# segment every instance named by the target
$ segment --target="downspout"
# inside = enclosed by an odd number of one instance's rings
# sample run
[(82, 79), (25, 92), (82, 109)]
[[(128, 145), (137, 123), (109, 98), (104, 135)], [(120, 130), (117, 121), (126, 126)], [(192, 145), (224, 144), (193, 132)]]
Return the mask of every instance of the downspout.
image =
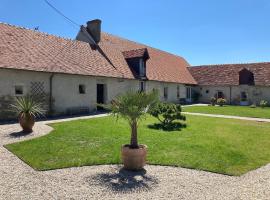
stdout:
[(50, 88), (49, 95), (49, 115), (52, 115), (52, 107), (53, 103), (52, 90), (52, 85), (54, 74), (53, 72), (50, 76), (50, 81), (49, 85), (50, 83), (49, 88)]

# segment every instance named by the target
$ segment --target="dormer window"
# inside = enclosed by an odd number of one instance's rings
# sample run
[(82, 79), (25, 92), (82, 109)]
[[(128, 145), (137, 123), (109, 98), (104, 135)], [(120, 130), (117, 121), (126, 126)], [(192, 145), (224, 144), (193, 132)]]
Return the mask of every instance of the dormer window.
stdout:
[(254, 74), (252, 72), (245, 68), (243, 68), (239, 73), (239, 85), (254, 85)]
[(140, 79), (145, 79), (146, 77), (146, 62), (148, 58), (149, 60), (149, 55), (147, 49), (145, 48), (141, 49), (137, 49), (126, 51), (123, 52), (124, 57), (126, 60), (134, 76)]
[(143, 58), (141, 58), (139, 62), (140, 67), (139, 70), (140, 77), (145, 77), (145, 62)]

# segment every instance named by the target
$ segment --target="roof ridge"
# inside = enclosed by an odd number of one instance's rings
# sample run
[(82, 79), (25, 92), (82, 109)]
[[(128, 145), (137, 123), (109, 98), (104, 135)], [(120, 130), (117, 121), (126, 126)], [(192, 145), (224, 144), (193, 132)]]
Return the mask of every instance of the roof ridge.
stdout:
[(70, 38), (57, 35), (45, 32), (38, 30), (34, 30), (30, 28), (25, 27), (17, 25), (10, 24), (5, 22), (1, 22), (0, 20), (0, 24), (2, 24), (16, 28), (18, 28), (30, 31), (37, 33), (43, 34), (43, 35), (47, 36), (51, 36), (66, 40), (72, 41), (76, 41), (77, 43), (77, 41), (81, 42), (81, 41)]
[[(86, 42), (74, 39), (69, 38), (56, 35), (44, 32), (38, 30), (34, 30), (29, 28), (16, 25), (8, 24), (10, 23), (0, 22), (0, 24), (2, 24), (15, 28), (17, 28), (33, 32), (34, 33), (39, 33), (43, 35), (44, 36), (51, 36), (57, 38), (62, 39), (68, 42), (72, 42), (77, 43), (75, 42), (82, 43), (86, 43)], [(116, 70), (117, 71), (122, 75), (122, 71), (121, 73), (118, 68), (117, 70), (112, 63), (110, 63)], [(105, 59), (107, 59), (106, 57)]]
[(239, 63), (233, 63), (217, 64), (212, 64), (206, 65), (208, 64), (202, 65), (197, 65), (191, 66), (188, 68), (197, 67), (195, 68), (200, 67), (215, 67), (233, 65), (247, 65), (262, 64), (270, 64), (270, 61), (266, 62), (268, 61), (264, 62), (255, 62)]
[[(151, 51), (153, 57), (149, 61), (149, 69), (147, 73), (149, 80), (157, 81), (181, 83), (192, 84), (196, 84), (196, 82), (186, 68), (189, 65), (185, 59), (177, 55), (137, 42), (108, 33), (102, 32), (103, 36), (100, 45), (101, 49), (105, 52), (111, 60), (112, 64), (107, 62), (108, 60), (103, 56), (97, 53), (93, 53), (95, 48), (89, 48), (88, 43), (47, 33), (41, 31), (0, 22), (0, 35), (8, 35), (6, 39), (14, 43), (14, 47), (8, 49), (5, 52), (7, 56), (0, 62), (1, 66), (6, 66), (0, 68), (25, 69), (36, 71), (86, 75), (97, 76), (102, 76), (133, 79), (135, 78), (121, 52), (125, 50), (138, 49), (147, 49)], [(57, 55), (57, 63), (55, 66), (51, 61), (51, 57)], [(15, 42), (18, 38), (19, 35), (21, 40), (19, 44)], [(22, 57), (25, 59), (8, 59), (13, 57), (17, 58), (18, 57)], [(8, 41), (3, 44), (8, 47), (10, 44)], [(59, 52), (63, 52), (63, 56), (58, 56)], [(113, 68), (114, 63), (118, 68)], [(33, 49), (33, 51), (27, 51), (27, 49)], [(69, 51), (62, 51), (67, 48)], [(179, 71), (179, 73), (175, 73), (175, 70)], [(158, 59), (163, 57), (167, 59)], [(16, 52), (11, 49), (15, 48)], [(15, 34), (8, 34), (13, 32)], [(16, 67), (11, 67), (13, 65)]]
[[(77, 42), (81, 42), (85, 43), (85, 42), (70, 38), (57, 35), (45, 32), (39, 30), (35, 30), (25, 27), (17, 25), (9, 24), (11, 23), (1, 22), (0, 20), (0, 24), (3, 24), (9, 26), (26, 30), (42, 34), (45, 36), (51, 36), (62, 39)], [(118, 35), (117, 35), (102, 31), (102, 33), (104, 33), (110, 35), (114, 37), (116, 37), (122, 40), (127, 40), (125, 41), (131, 42), (136, 44), (145, 46), (145, 48), (151, 48), (155, 50), (169, 54), (173, 56), (175, 56), (185, 60), (188, 63), (186, 59), (183, 57), (179, 55), (174, 54), (170, 52), (159, 49), (158, 48), (135, 41), (133, 41), (127, 38), (122, 37)], [(142, 49), (140, 48), (139, 48), (137, 49)], [(134, 50), (136, 50), (135, 48)]]

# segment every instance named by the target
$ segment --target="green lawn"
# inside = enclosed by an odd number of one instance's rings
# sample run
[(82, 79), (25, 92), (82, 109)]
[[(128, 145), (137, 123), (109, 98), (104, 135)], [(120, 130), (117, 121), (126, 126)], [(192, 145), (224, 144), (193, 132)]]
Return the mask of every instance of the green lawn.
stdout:
[[(148, 164), (179, 166), (232, 175), (240, 175), (270, 162), (270, 123), (263, 123), (237, 120), (192, 116), (187, 116), (187, 127), (179, 131), (167, 132), (148, 128), (147, 126), (157, 122), (155, 118), (149, 117), (141, 122), (139, 130), (139, 142), (148, 145), (149, 149), (148, 158)], [(110, 117), (73, 121), (54, 124), (52, 126), (55, 130), (48, 135), (27, 141), (8, 145), (5, 147), (34, 168), (40, 170), (44, 170), (77, 166), (120, 163), (120, 145), (129, 142), (129, 128), (126, 122), (121, 119), (117, 121)]]
[(183, 111), (188, 112), (204, 113), (209, 114), (215, 114), (230, 115), (246, 117), (266, 118), (270, 118), (270, 107), (262, 108), (259, 107), (255, 108), (251, 108), (248, 106), (231, 106), (227, 105), (222, 107), (220, 106), (195, 106), (183, 107)]

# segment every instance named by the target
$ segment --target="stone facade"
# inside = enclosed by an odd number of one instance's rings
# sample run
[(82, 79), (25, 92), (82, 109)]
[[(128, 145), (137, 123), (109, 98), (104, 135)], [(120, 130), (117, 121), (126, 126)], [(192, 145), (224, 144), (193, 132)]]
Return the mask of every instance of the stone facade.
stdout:
[[(130, 79), (124, 79), (105, 77), (84, 76), (80, 75), (60, 74), (55, 74), (43, 72), (37, 72), (22, 70), (4, 69), (0, 69), (0, 119), (5, 119), (16, 116), (9, 111), (9, 106), (15, 97), (22, 96), (15, 93), (17, 85), (23, 88), (23, 95), (32, 95), (43, 100), (44, 108), (48, 110), (50, 106), (50, 92), (52, 95), (52, 103), (51, 107), (54, 114), (59, 115), (67, 114), (68, 110), (79, 108), (87, 108), (90, 112), (96, 110), (97, 96), (97, 84), (104, 84), (104, 103), (108, 103), (117, 95), (129, 90), (140, 90), (140, 80)], [(166, 101), (178, 103), (180, 98), (185, 98), (186, 92), (185, 85), (181, 84), (152, 81), (145, 81), (145, 91), (151, 91), (154, 87), (160, 91), (160, 98), (162, 101)], [(85, 91), (82, 95), (79, 91), (79, 85), (83, 85)], [(168, 93), (167, 98), (164, 97), (164, 87), (166, 87)]]
[(227, 103), (232, 104), (238, 105), (241, 104), (241, 93), (245, 93), (247, 98), (247, 103), (250, 104), (256, 103), (258, 105), (261, 100), (266, 100), (270, 103), (270, 87), (262, 86), (238, 85), (240, 86), (205, 86), (201, 85), (193, 88), (195, 91), (199, 92), (200, 95), (199, 102), (204, 103), (209, 103), (212, 96), (213, 98), (217, 93), (218, 92), (222, 92), (224, 96), (224, 97), (227, 101)]

